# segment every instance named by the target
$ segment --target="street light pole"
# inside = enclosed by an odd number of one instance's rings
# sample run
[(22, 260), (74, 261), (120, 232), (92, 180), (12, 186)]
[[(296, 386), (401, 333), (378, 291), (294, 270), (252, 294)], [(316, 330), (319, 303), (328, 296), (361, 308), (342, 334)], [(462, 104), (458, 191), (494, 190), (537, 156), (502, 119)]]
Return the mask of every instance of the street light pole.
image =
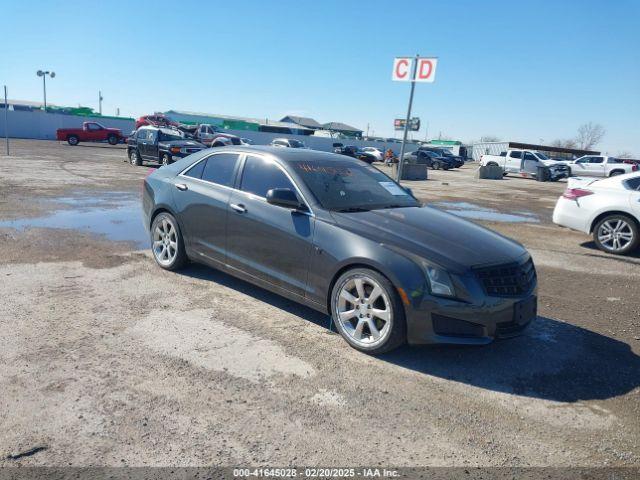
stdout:
[(7, 88), (5, 84), (4, 89), (4, 98), (5, 120), (5, 131), (6, 151), (6, 155), (9, 156), (10, 155), (9, 148), (8, 125), (8, 107), (7, 92)]
[(49, 75), (51, 79), (55, 78), (55, 72), (51, 71), (52, 72), (48, 71), (38, 70), (37, 72), (37, 76), (39, 76), (43, 78), (43, 86), (44, 106), (44, 110), (46, 113), (47, 109), (46, 90), (46, 76)]
[(102, 102), (103, 98), (100, 90), (99, 93), (99, 114), (102, 115)]

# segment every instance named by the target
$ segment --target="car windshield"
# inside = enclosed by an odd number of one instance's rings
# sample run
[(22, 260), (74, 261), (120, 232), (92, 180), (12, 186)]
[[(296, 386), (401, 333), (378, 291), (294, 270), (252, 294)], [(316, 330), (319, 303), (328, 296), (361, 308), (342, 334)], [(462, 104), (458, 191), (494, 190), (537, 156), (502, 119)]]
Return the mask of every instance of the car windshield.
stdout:
[(302, 142), (297, 140), (290, 139), (289, 142), (290, 147), (293, 148), (304, 148), (305, 146), (306, 145)]
[(162, 131), (163, 130), (159, 131), (159, 141), (176, 141), (183, 140), (184, 138), (181, 133), (177, 132), (172, 132)]
[(341, 211), (357, 211), (388, 208), (420, 206), (419, 202), (405, 190), (387, 176), (374, 167), (347, 161), (297, 161), (291, 163), (292, 167), (312, 192), (323, 207), (330, 210)]
[(441, 151), (443, 156), (455, 156), (448, 150), (444, 149)]
[(539, 159), (544, 160), (548, 160), (549, 158), (547, 156), (540, 152), (535, 152), (535, 154)]

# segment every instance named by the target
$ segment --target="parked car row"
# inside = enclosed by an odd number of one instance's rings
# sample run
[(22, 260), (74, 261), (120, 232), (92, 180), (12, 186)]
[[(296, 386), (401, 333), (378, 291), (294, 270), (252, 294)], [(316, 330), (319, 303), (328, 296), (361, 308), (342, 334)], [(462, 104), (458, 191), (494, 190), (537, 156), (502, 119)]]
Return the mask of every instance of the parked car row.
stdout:
[(634, 163), (628, 163), (623, 160), (614, 157), (598, 155), (587, 155), (571, 161), (551, 159), (539, 151), (522, 149), (510, 149), (497, 155), (482, 155), (479, 165), (488, 166), (499, 166), (503, 168), (505, 176), (510, 173), (537, 179), (540, 173), (547, 175), (549, 180), (553, 181), (574, 176), (610, 177), (638, 171), (638, 165)]

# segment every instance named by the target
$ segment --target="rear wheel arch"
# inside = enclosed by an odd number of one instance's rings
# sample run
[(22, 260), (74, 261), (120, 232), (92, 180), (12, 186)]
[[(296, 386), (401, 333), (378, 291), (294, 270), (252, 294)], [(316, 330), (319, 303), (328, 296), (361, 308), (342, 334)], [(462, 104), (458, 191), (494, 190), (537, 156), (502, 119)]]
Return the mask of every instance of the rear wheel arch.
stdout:
[(612, 210), (610, 211), (606, 211), (599, 214), (592, 220), (589, 229), (589, 233), (593, 233), (595, 227), (599, 221), (606, 217), (614, 215), (619, 215), (627, 217), (640, 229), (640, 221), (634, 215), (624, 211)]

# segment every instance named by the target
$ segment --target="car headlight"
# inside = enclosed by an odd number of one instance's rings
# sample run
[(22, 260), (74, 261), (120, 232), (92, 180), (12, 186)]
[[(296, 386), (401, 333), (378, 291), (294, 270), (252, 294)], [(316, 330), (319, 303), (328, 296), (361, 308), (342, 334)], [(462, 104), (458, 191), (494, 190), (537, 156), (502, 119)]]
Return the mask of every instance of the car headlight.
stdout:
[(181, 152), (181, 147), (171, 147), (170, 149), (171, 153), (172, 153), (176, 154)]
[(455, 290), (450, 276), (446, 270), (424, 262), (423, 265), (425, 270), (431, 293), (436, 296), (449, 297), (455, 297)]

